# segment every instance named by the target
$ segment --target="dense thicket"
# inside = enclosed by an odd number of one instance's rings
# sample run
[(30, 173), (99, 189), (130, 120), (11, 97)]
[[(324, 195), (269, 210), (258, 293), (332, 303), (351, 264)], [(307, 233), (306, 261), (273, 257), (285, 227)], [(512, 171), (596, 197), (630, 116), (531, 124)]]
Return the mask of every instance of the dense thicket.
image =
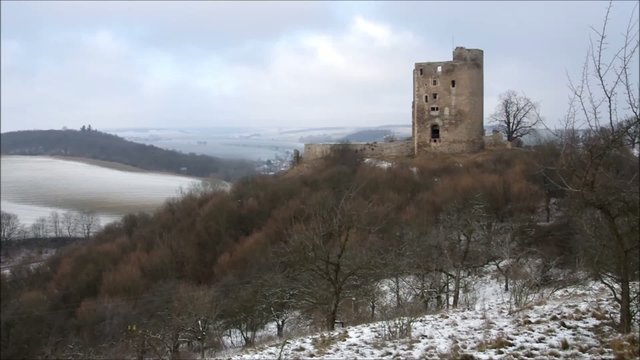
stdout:
[[(552, 195), (536, 167), (545, 157), (529, 150), (460, 157), (435, 157), (384, 168), (363, 164), (356, 155), (343, 153), (319, 166), (302, 165), (284, 175), (247, 178), (235, 184), (231, 193), (188, 194), (181, 199), (169, 202), (153, 215), (129, 215), (95, 235), (89, 243), (68, 248), (40, 268), (16, 268), (10, 276), (2, 276), (2, 357), (42, 356), (67, 357), (105, 356), (118, 357), (125, 355), (173, 357), (186, 348), (196, 352), (220, 348), (223, 330), (236, 330), (245, 345), (252, 344), (256, 331), (269, 322), (276, 323), (279, 337), (294, 318), (303, 318), (321, 328), (333, 328), (336, 321), (361, 322), (416, 311), (461, 306), (467, 276), (477, 267), (494, 262), (503, 274), (506, 287), (518, 279), (518, 265), (521, 258), (536, 252), (553, 264), (566, 262), (579, 251), (572, 232), (551, 242), (542, 241), (549, 225), (536, 225), (545, 221), (545, 198)], [(412, 308), (399, 295), (393, 308), (383, 307), (377, 285), (382, 280), (408, 278), (418, 279)]]
[(32, 130), (2, 133), (0, 142), (2, 154), (17, 155), (56, 155), (81, 157), (121, 163), (152, 171), (163, 171), (201, 177), (215, 177), (230, 181), (254, 173), (254, 166), (248, 161), (221, 159), (206, 155), (186, 154), (175, 151), (162, 149), (155, 146), (131, 142), (117, 136), (94, 130), (77, 131), (73, 130)]

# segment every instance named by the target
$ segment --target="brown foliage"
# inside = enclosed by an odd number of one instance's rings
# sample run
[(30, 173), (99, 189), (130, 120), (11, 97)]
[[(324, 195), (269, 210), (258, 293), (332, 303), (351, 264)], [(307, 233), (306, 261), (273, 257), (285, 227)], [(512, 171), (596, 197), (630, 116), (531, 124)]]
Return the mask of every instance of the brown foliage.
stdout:
[(124, 264), (117, 267), (116, 269), (106, 272), (103, 277), (100, 293), (112, 297), (124, 297), (128, 298), (140, 295), (144, 288), (144, 282), (139, 268), (131, 264)]
[[(442, 257), (429, 237), (441, 214), (455, 204), (461, 205), (480, 200), (489, 215), (503, 219), (530, 212), (538, 206), (539, 191), (529, 170), (526, 152), (465, 157), (442, 156), (397, 164), (387, 169), (364, 165), (355, 158), (345, 158), (296, 176), (273, 177), (261, 176), (237, 182), (230, 193), (187, 194), (179, 200), (171, 200), (153, 215), (129, 215), (118, 223), (106, 227), (89, 243), (67, 250), (51, 264), (51, 279), (44, 291), (54, 309), (73, 309), (62, 317), (75, 315), (76, 334), (88, 343), (100, 338), (86, 335), (95, 329), (116, 342), (123, 327), (131, 322), (175, 345), (176, 333), (195, 319), (193, 314), (180, 318), (193, 286), (213, 285), (221, 288), (215, 299), (231, 299), (219, 316), (229, 324), (249, 333), (271, 318), (283, 326), (292, 307), (312, 314), (321, 309), (327, 325), (343, 311), (345, 297), (362, 292), (365, 286), (390, 274), (389, 267), (393, 265), (397, 274), (433, 267)], [(177, 303), (175, 317), (160, 319), (158, 314)], [(312, 273), (325, 267), (334, 272), (326, 274), (327, 282)], [(108, 309), (121, 309), (127, 318)], [(175, 298), (178, 291), (188, 298)], [(160, 329), (175, 329), (166, 333)]]

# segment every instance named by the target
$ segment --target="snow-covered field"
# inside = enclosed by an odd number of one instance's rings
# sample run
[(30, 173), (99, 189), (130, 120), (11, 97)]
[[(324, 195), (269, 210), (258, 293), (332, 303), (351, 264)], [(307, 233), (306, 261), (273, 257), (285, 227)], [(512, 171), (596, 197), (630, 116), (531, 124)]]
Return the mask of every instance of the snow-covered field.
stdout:
[[(638, 348), (637, 323), (633, 334), (625, 337), (617, 334), (610, 319), (617, 319), (618, 313), (610, 293), (600, 283), (586, 282), (582, 285), (565, 288), (552, 293), (548, 290), (529, 305), (515, 309), (510, 294), (503, 291), (501, 283), (495, 278), (483, 277), (474, 284), (472, 293), (466, 294), (476, 302), (465, 309), (449, 310), (440, 313), (353, 326), (303, 337), (274, 342), (236, 353), (216, 354), (222, 358), (243, 359), (303, 359), (316, 358), (339, 359), (369, 359), (373, 358), (428, 359), (474, 358), (481, 359), (547, 359), (551, 358), (578, 359), (612, 358), (629, 359), (638, 358)], [(395, 336), (400, 326), (410, 329), (410, 334)]]
[(180, 196), (180, 191), (186, 191), (201, 184), (199, 179), (182, 176), (147, 172), (131, 172), (112, 169), (73, 161), (69, 161), (43, 156), (2, 156), (1, 177), (1, 210), (17, 214), (21, 222), (28, 225), (38, 217), (48, 216), (51, 211), (55, 210), (61, 213), (65, 211), (94, 211), (101, 219), (102, 224), (118, 219), (124, 214), (142, 211), (151, 211), (160, 206), (167, 198)]

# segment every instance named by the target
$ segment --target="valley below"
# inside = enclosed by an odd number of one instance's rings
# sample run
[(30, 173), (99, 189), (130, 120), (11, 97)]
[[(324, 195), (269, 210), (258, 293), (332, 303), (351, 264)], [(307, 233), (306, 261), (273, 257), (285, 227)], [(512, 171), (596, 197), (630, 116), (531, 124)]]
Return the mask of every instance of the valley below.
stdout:
[[(48, 216), (51, 211), (59, 211), (93, 212), (99, 215), (102, 225), (115, 220), (128, 213), (151, 212), (163, 203), (166, 199), (179, 196), (181, 192), (201, 184), (202, 180), (197, 178), (160, 173), (139, 171), (135, 172), (95, 165), (87, 161), (75, 161), (44, 156), (3, 156), (2, 161), (1, 178), (2, 210), (17, 215), (22, 223), (31, 225), (37, 218)], [(221, 186), (228, 186), (226, 182), (220, 181)]]

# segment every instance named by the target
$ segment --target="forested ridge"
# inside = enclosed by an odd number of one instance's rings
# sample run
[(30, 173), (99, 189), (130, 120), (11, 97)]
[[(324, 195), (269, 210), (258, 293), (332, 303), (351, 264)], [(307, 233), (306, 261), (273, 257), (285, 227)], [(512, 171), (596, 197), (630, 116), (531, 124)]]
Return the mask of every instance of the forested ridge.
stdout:
[[(598, 319), (600, 326), (591, 329), (603, 341), (568, 343), (566, 337), (558, 343), (555, 357), (586, 358), (612, 353), (619, 359), (639, 358), (640, 302), (640, 117), (636, 65), (638, 50), (637, 12), (632, 14), (621, 38), (610, 37), (610, 3), (601, 26), (592, 30), (584, 63), (576, 79), (569, 79), (569, 108), (560, 128), (547, 142), (528, 147), (459, 155), (432, 154), (378, 165), (344, 149), (314, 163), (302, 162), (283, 174), (242, 178), (227, 193), (196, 189), (168, 202), (152, 214), (130, 214), (79, 243), (71, 244), (41, 264), (16, 265), (0, 276), (0, 358), (164, 358), (213, 358), (226, 348), (258, 346), (257, 332), (271, 331), (280, 342), (280, 358), (288, 337), (319, 330), (334, 330), (335, 326), (387, 321), (386, 336), (394, 349), (413, 345), (411, 319), (426, 313), (440, 314), (435, 321), (451, 320), (443, 310), (463, 309), (465, 288), (472, 287), (480, 269), (492, 267), (510, 301), (510, 321), (525, 329), (525, 340), (540, 348), (551, 334), (534, 338), (527, 328), (542, 319), (517, 314), (532, 305), (533, 294), (569, 289), (571, 285), (601, 283), (616, 311), (603, 313), (597, 300), (594, 308), (574, 306), (569, 318), (559, 318), (554, 307), (544, 317), (552, 322), (551, 333), (569, 331), (581, 339), (584, 330), (571, 324), (574, 317)], [(82, 131), (39, 131), (2, 134), (2, 154), (97, 156), (89, 147), (112, 149), (100, 141), (114, 137), (86, 129)], [(495, 348), (497, 357), (511, 357), (509, 334), (486, 340), (482, 331), (494, 321), (485, 315), (472, 325), (479, 347), (440, 353), (439, 358), (475, 358), (462, 351)], [(359, 346), (337, 331), (314, 337), (314, 350), (322, 350), (330, 342)], [(523, 135), (516, 124), (525, 117), (496, 117), (512, 140)], [(142, 161), (154, 170), (198, 167), (175, 162), (166, 165), (150, 155)], [(118, 159), (129, 159), (154, 147), (121, 143), (126, 150)], [(72, 137), (80, 144), (73, 151), (59, 138)], [(509, 92), (500, 100), (503, 106), (520, 97)], [(411, 282), (410, 296), (401, 296), (408, 278)], [(441, 332), (425, 338), (427, 342), (436, 342)], [(545, 356), (522, 352), (522, 357), (539, 358)], [(524, 101), (524, 109), (536, 110), (534, 104)], [(589, 351), (598, 345), (613, 351)], [(207, 169), (200, 177), (221, 171)], [(626, 336), (613, 342), (612, 333)], [(335, 356), (318, 351), (313, 356)], [(382, 356), (401, 357), (390, 351)]]
[[(292, 320), (304, 320), (316, 329), (333, 329), (337, 321), (357, 324), (378, 319), (459, 306), (465, 279), (479, 267), (494, 263), (502, 274), (505, 288), (524, 283), (532, 287), (567, 280), (554, 278), (554, 269), (583, 270), (595, 276), (616, 268), (614, 247), (604, 263), (600, 245), (607, 227), (584, 227), (586, 219), (594, 226), (606, 220), (584, 207), (581, 198), (552, 184), (560, 178), (573, 179), (573, 168), (561, 174), (542, 172), (559, 161), (561, 148), (553, 143), (533, 149), (408, 160), (386, 168), (367, 164), (347, 150), (315, 164), (302, 164), (283, 175), (250, 177), (237, 182), (230, 192), (191, 193), (169, 202), (152, 215), (130, 215), (104, 228), (87, 243), (70, 246), (49, 260), (45, 266), (15, 268), (10, 276), (2, 276), (2, 357), (146, 357), (175, 358), (185, 351), (203, 355), (225, 348), (224, 336), (232, 331), (240, 335), (244, 346), (253, 345), (256, 333), (268, 323), (275, 324), (274, 336), (285, 335)], [(632, 181), (605, 185), (601, 190), (631, 207), (617, 214), (623, 242), (637, 240), (637, 158), (624, 148), (609, 158), (606, 169)], [(400, 279), (410, 275), (423, 280), (412, 303), (399, 302), (391, 308), (382, 307), (376, 284), (385, 279)], [(540, 273), (524, 276), (522, 262), (533, 258), (541, 262)], [(637, 255), (627, 265), (637, 269)]]
[(162, 149), (155, 146), (131, 142), (115, 135), (89, 129), (79, 130), (32, 130), (1, 133), (1, 153), (5, 155), (54, 155), (80, 157), (121, 163), (147, 170), (175, 173), (199, 177), (217, 177), (229, 181), (254, 173), (254, 166), (250, 161), (222, 159), (206, 155), (187, 154), (171, 150)]

